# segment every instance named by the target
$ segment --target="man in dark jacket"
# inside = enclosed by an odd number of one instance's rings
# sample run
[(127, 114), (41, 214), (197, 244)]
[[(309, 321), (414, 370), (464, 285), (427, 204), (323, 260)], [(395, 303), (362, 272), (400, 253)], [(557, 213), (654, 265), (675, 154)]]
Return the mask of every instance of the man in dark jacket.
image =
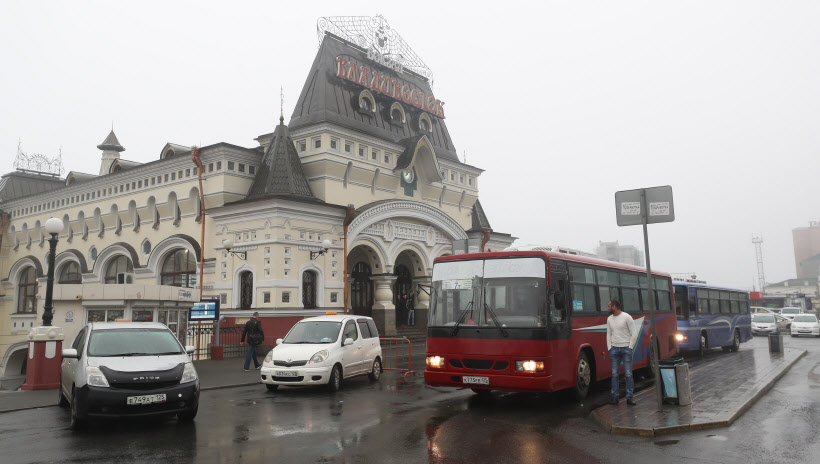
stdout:
[(241, 336), (241, 342), (245, 342), (246, 336), (247, 338), (249, 347), (244, 366), (244, 371), (249, 371), (250, 363), (252, 358), (256, 370), (262, 366), (258, 361), (257, 356), (257, 349), (258, 345), (262, 344), (265, 338), (258, 312), (254, 312), (252, 318), (246, 323)]

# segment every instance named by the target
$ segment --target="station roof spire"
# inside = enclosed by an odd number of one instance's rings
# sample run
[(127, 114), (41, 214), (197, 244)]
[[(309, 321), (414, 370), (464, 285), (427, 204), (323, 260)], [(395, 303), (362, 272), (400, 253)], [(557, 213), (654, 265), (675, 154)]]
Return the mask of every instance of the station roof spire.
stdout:
[(96, 146), (99, 149), (105, 151), (112, 151), (121, 152), (126, 150), (119, 142), (113, 130), (113, 122), (112, 124), (112, 129), (109, 134), (101, 144)]

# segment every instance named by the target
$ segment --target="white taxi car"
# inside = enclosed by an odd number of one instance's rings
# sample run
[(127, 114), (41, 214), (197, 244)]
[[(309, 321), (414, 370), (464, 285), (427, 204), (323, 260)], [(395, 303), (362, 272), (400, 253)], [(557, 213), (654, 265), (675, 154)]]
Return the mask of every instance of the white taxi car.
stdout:
[(817, 337), (820, 337), (820, 323), (815, 315), (811, 314), (800, 314), (795, 316), (792, 322), (790, 330), (792, 338), (800, 335), (809, 335)]
[(260, 374), (262, 383), (272, 392), (282, 385), (290, 386), (305, 385), (326, 385), (330, 391), (338, 391), (344, 378), (367, 374), (372, 381), (378, 381), (382, 371), (382, 355), (378, 332), (375, 324), (371, 317), (351, 315), (337, 315), (331, 310), (327, 315), (304, 319), (293, 326), (284, 339), (278, 339), (274, 348), (267, 354), (262, 365)]

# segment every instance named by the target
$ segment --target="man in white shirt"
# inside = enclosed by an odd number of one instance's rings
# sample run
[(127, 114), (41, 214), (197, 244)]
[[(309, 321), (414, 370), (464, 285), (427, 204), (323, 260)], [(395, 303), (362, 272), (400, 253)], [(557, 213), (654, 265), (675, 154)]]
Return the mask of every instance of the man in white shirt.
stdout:
[(633, 399), (634, 385), (632, 370), (632, 356), (637, 337), (632, 317), (622, 310), (621, 303), (617, 300), (611, 300), (608, 305), (609, 316), (607, 320), (607, 342), (611, 363), (611, 395), (610, 404), (617, 404), (619, 396), (619, 365), (623, 362), (626, 382), (626, 396), (628, 405), (636, 405)]

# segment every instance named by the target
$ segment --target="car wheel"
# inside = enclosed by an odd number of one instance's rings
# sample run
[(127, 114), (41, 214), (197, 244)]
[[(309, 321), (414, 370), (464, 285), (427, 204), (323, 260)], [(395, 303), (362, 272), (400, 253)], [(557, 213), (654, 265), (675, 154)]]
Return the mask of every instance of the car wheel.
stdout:
[(280, 385), (270, 384), (265, 384), (268, 391), (272, 392), (277, 390), (279, 386)]
[(193, 421), (197, 414), (198, 410), (198, 404), (189, 410), (177, 413), (177, 417), (179, 422), (189, 422)]
[(75, 430), (81, 429), (84, 424), (85, 419), (84, 415), (80, 412), (82, 408), (81, 408), (79, 404), (79, 400), (76, 395), (76, 392), (74, 388), (72, 388), (71, 400), (70, 402), (71, 410), (70, 419), (70, 429)]
[(730, 349), (732, 352), (736, 352), (739, 350), (740, 344), (740, 338), (739, 331), (736, 329), (734, 333), (733, 342), (732, 347), (731, 345)]
[(328, 383), (328, 391), (335, 392), (339, 390), (341, 386), (341, 367), (337, 364), (332, 369)]
[(592, 369), (586, 353), (582, 352), (578, 359), (576, 369), (576, 384), (574, 390), (574, 394), (577, 400), (581, 401), (587, 397), (592, 380)]
[(380, 359), (376, 358), (374, 361), (372, 371), (368, 375), (369, 379), (374, 382), (379, 380), (382, 371), (382, 367)]
[(702, 332), (700, 340), (699, 353), (699, 354), (702, 359), (705, 355), (707, 350), (708, 350), (707, 345), (707, 341), (706, 334)]

